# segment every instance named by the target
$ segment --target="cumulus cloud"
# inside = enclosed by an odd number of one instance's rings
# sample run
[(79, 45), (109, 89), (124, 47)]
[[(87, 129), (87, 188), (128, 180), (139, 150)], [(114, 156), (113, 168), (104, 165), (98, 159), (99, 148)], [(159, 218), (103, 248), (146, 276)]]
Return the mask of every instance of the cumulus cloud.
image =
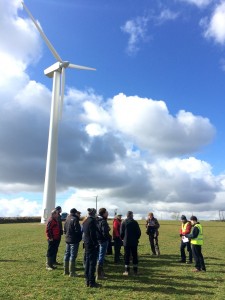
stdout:
[(130, 55), (135, 55), (139, 50), (140, 49), (139, 44), (142, 42), (146, 41), (147, 37), (147, 25), (149, 20), (148, 18), (144, 16), (145, 17), (137, 17), (134, 19), (128, 20), (121, 28), (122, 32), (123, 32), (129, 35), (129, 37), (127, 49), (127, 53)]
[(207, 38), (211, 38), (217, 43), (224, 45), (225, 41), (225, 3), (224, 1), (217, 5), (209, 21), (206, 19), (202, 19), (200, 23), (205, 29), (204, 36)]

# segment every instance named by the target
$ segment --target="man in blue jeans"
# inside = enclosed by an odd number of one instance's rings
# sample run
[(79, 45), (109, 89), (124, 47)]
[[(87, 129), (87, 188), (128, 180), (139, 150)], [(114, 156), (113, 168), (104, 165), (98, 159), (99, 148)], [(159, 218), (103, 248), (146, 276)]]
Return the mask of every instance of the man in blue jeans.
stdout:
[(105, 278), (105, 274), (103, 268), (105, 256), (106, 254), (109, 241), (111, 239), (111, 235), (109, 234), (110, 228), (107, 221), (108, 215), (108, 211), (104, 208), (100, 208), (99, 211), (99, 213), (97, 221), (98, 230), (97, 235), (99, 246), (99, 251), (97, 265), (97, 272), (96, 279), (103, 279)]
[(75, 271), (75, 265), (77, 254), (78, 254), (79, 244), (82, 238), (81, 227), (79, 222), (80, 218), (80, 212), (79, 212), (74, 208), (70, 209), (70, 214), (67, 218), (64, 225), (64, 231), (65, 235), (66, 247), (64, 258), (64, 275), (69, 275), (70, 277), (74, 277), (76, 276)]

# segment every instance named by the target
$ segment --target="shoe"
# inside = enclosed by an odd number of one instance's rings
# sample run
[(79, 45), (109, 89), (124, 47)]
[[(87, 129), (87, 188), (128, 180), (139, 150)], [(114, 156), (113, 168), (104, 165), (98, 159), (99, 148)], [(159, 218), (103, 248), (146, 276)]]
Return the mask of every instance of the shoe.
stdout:
[(91, 288), (97, 288), (101, 287), (101, 285), (97, 283), (90, 283), (89, 286)]
[(151, 256), (156, 256), (156, 253), (152, 253)]
[(206, 271), (205, 267), (204, 269), (201, 269), (201, 271), (206, 272)]
[(124, 276), (128, 276), (129, 274), (126, 270), (123, 274)]
[(60, 263), (56, 261), (56, 262), (53, 263), (53, 265), (61, 265), (61, 263)]
[(194, 272), (200, 272), (202, 270), (196, 269), (191, 270)]
[(187, 261), (186, 264), (192, 264), (192, 261)]

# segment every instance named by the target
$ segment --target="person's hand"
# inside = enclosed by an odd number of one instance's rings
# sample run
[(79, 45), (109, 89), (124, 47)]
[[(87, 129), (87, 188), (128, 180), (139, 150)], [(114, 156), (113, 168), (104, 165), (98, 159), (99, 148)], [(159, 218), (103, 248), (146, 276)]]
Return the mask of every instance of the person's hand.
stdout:
[(53, 238), (49, 239), (50, 242), (54, 241), (53, 240)]

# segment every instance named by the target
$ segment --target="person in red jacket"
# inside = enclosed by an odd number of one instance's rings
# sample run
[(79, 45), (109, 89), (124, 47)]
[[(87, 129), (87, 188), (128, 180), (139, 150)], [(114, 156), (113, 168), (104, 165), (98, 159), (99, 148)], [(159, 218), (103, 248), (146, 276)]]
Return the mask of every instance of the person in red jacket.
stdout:
[(117, 263), (120, 261), (120, 253), (121, 247), (123, 244), (122, 240), (120, 236), (120, 232), (122, 220), (122, 214), (117, 214), (114, 219), (113, 222), (113, 231), (114, 249), (114, 262)]
[[(189, 239), (185, 237), (186, 234), (190, 234), (192, 227), (191, 222), (187, 220), (186, 216), (184, 215), (182, 215), (181, 218), (181, 222), (182, 222), (180, 230), (181, 243), (180, 246), (181, 259), (180, 262), (183, 263), (192, 263), (192, 251), (190, 241)], [(189, 254), (189, 259), (187, 262), (186, 259), (185, 249), (186, 247)]]
[(55, 269), (54, 265), (54, 258), (57, 252), (58, 247), (58, 243), (61, 237), (60, 228), (58, 220), (58, 212), (56, 209), (51, 212), (51, 216), (48, 221), (46, 227), (46, 234), (48, 243), (47, 256), (46, 254), (47, 259), (46, 264), (46, 268), (47, 270), (51, 270)]

